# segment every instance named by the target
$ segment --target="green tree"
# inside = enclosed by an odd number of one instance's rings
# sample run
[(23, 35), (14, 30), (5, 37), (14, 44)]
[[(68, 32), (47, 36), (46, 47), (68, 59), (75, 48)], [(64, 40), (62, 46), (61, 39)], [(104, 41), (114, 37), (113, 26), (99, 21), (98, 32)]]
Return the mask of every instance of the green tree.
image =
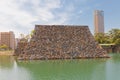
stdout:
[(4, 44), (0, 46), (0, 49), (8, 50), (10, 48), (6, 45)]
[(111, 30), (107, 33), (106, 34), (102, 33), (98, 33), (94, 35), (96, 36), (94, 36), (96, 40), (97, 41), (101, 44), (110, 44), (108, 43), (113, 44), (120, 45), (120, 29), (113, 29)]
[(113, 29), (109, 31), (109, 32), (111, 43), (120, 44), (120, 29)]
[(96, 41), (98, 41), (98, 43), (103, 44), (110, 43), (109, 36), (108, 34), (100, 33), (96, 33), (98, 34), (94, 34), (96, 35), (94, 36)]
[(28, 42), (29, 38), (30, 40), (30, 35), (28, 35), (20, 34), (20, 42)]
[(24, 35), (26, 34), (20, 34), (20, 42), (28, 42), (31, 38), (33, 35), (35, 31), (36, 30), (33, 30), (29, 33), (31, 34)]
[(30, 34), (30, 37), (32, 37), (35, 31), (36, 30), (32, 30)]

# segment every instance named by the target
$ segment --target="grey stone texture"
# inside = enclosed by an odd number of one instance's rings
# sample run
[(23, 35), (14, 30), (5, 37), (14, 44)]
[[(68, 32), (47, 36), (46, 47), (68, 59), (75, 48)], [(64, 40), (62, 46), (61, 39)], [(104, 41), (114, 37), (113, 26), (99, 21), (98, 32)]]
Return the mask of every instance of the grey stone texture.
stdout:
[(35, 29), (35, 31), (31, 39), (21, 52), (18, 58), (19, 59), (24, 59), (28, 60), (39, 59), (71, 59), (88, 58), (102, 58), (109, 57), (106, 52), (107, 51), (103, 50), (101, 46), (96, 42), (89, 29), (88, 26), (70, 25), (36, 25), (34, 31)]

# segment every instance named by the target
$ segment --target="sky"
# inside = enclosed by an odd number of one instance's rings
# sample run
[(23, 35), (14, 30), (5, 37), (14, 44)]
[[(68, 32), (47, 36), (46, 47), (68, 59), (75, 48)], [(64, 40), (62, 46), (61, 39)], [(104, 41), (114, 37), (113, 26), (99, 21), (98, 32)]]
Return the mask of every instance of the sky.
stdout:
[(104, 20), (105, 32), (107, 32), (112, 29), (115, 28), (120, 28), (120, 4), (119, 6), (120, 0), (0, 0), (0, 32), (11, 31), (13, 31), (14, 32), (16, 37), (21, 37), (18, 35), (23, 34), (28, 34), (34, 29), (35, 25), (88, 25), (90, 29), (91, 32), (94, 33), (94, 10), (103, 10), (104, 12)]

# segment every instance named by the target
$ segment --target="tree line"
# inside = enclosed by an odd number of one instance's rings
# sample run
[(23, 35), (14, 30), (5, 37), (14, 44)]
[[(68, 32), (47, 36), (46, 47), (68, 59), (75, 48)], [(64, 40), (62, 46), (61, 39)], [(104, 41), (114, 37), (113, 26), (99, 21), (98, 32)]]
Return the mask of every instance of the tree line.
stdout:
[(103, 44), (111, 44), (120, 45), (120, 29), (113, 29), (111, 30), (107, 33), (98, 33), (94, 35), (96, 41), (98, 41), (98, 43)]

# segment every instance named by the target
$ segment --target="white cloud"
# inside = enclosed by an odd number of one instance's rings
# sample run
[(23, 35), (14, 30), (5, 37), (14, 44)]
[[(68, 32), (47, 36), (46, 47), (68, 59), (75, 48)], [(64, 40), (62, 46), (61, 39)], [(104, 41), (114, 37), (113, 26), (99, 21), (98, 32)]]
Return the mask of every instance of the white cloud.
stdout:
[[(17, 35), (18, 38), (18, 32), (21, 33), (25, 33), (33, 28), (34, 28), (35, 22), (42, 23), (46, 23), (50, 24), (48, 23), (52, 21), (54, 22), (55, 15), (52, 13), (52, 9), (53, 10), (57, 8), (60, 8), (61, 4), (60, 6), (60, 0), (34, 0), (36, 1), (32, 0), (18, 0), (20, 1), (14, 0), (0, 0), (0, 8), (1, 6), (0, 11), (0, 31), (6, 31), (13, 30)], [(26, 9), (26, 5), (24, 4), (32, 4), (27, 6), (31, 8), (31, 11), (24, 10), (25, 7)], [(24, 30), (27, 29), (29, 30)]]
[[(68, 17), (67, 18), (66, 12), (60, 14), (59, 12), (58, 15), (54, 14), (53, 15), (53, 10), (56, 9), (60, 8), (61, 6), (61, 1), (59, 0), (18, 0), (20, 1), (16, 0), (0, 0), (0, 8), (1, 6), (0, 11), (0, 31), (6, 31), (13, 30), (17, 36), (18, 38), (18, 34), (21, 33), (26, 33), (26, 32), (31, 30), (32, 29), (33, 29), (35, 24), (54, 24), (58, 23), (60, 24), (66, 22)], [(56, 17), (59, 17), (59, 19), (56, 19)], [(29, 10), (25, 9), (28, 8)]]

